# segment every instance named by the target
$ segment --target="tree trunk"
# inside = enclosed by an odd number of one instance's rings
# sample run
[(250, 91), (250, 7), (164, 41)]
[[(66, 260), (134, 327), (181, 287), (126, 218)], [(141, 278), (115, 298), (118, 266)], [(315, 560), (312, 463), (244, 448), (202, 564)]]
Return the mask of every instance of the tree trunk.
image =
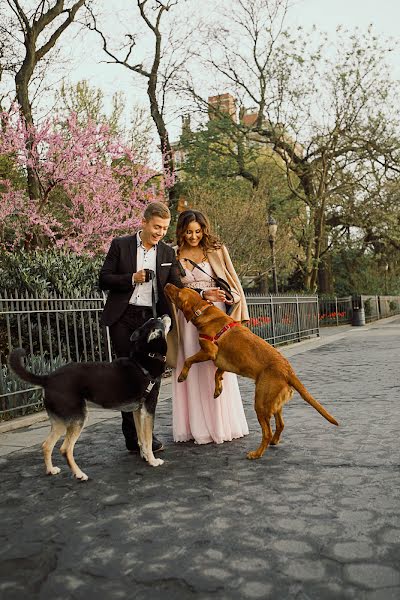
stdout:
[(334, 289), (332, 273), (332, 263), (330, 255), (325, 255), (320, 264), (318, 271), (318, 290), (321, 294), (325, 294), (334, 295)]
[[(28, 85), (33, 72), (33, 68), (34, 60), (31, 52), (27, 52), (27, 55), (20, 69), (15, 76), (16, 92), (16, 97), (26, 125), (28, 129), (33, 126), (33, 121), (31, 105), (29, 100)], [(27, 178), (28, 194), (31, 201), (36, 201), (40, 199), (40, 188), (38, 179), (34, 170), (28, 166), (27, 169)], [(27, 140), (26, 145), (28, 152), (28, 156), (30, 156), (32, 151), (32, 140), (30, 135)]]
[(314, 256), (312, 272), (310, 283), (310, 289), (314, 291), (317, 288), (318, 274), (320, 266), (320, 259), (322, 244), (322, 239), (324, 235), (325, 221), (325, 207), (326, 201), (324, 197), (321, 202), (316, 212), (315, 221), (315, 231), (314, 252)]
[[(334, 286), (332, 270), (332, 255), (328, 252), (324, 252), (319, 264), (318, 275), (318, 289), (320, 293), (334, 295)], [(328, 237), (325, 229), (323, 233), (322, 245), (324, 251), (328, 246)]]
[(314, 268), (313, 245), (313, 235), (311, 231), (308, 239), (306, 242), (306, 255), (304, 269), (304, 290), (312, 292), (313, 290), (313, 272)]

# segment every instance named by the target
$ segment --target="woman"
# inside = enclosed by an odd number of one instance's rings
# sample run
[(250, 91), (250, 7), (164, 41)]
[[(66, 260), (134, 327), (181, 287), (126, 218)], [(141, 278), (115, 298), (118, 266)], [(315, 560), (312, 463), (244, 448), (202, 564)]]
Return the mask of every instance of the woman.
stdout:
[[(214, 377), (216, 368), (211, 361), (196, 364), (191, 367), (187, 380), (181, 383), (177, 383), (177, 377), (182, 369), (184, 359), (199, 351), (198, 332), (192, 322), (187, 323), (182, 312), (178, 310), (177, 319), (178, 346), (177, 351), (176, 368), (173, 372), (172, 394), (173, 406), (173, 433), (174, 441), (181, 442), (192, 440), (201, 445), (212, 442), (219, 443), (241, 437), (248, 434), (248, 428), (243, 408), (236, 375), (226, 372), (223, 381), (223, 393), (214, 400)], [(182, 282), (185, 286), (201, 291), (202, 296), (223, 310), (227, 301), (224, 291), (216, 287), (212, 279), (185, 259), (191, 259), (210, 275), (221, 277), (227, 281), (231, 287), (234, 297), (230, 314), (234, 320), (245, 321), (249, 319), (244, 293), (226, 248), (211, 233), (207, 217), (197, 210), (186, 210), (179, 215), (176, 232), (177, 242), (176, 252), (182, 267)]]

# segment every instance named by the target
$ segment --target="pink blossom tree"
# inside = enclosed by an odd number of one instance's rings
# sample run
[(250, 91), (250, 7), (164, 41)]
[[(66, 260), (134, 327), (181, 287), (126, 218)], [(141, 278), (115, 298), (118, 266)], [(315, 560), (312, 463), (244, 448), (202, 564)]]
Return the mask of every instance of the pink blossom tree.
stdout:
[[(114, 236), (129, 233), (138, 226), (144, 206), (149, 202), (163, 199), (164, 188), (173, 184), (173, 176), (160, 178), (152, 169), (140, 163), (131, 148), (112, 135), (108, 127), (90, 122), (83, 126), (79, 124), (75, 114), (71, 114), (66, 121), (48, 120), (39, 126), (27, 125), (16, 108), (9, 113), (1, 113), (0, 155), (10, 157), (17, 166), (25, 172), (29, 168), (33, 169), (39, 182), (40, 194), (38, 199), (30, 200), (27, 189), (16, 189), (12, 179), (6, 175), (0, 180), (0, 231), (3, 245), (16, 247), (28, 241), (32, 245), (53, 245), (74, 251), (79, 254), (94, 254), (106, 250)], [(28, 137), (31, 142), (29, 153), (26, 144)], [(14, 234), (10, 240), (10, 228)]]

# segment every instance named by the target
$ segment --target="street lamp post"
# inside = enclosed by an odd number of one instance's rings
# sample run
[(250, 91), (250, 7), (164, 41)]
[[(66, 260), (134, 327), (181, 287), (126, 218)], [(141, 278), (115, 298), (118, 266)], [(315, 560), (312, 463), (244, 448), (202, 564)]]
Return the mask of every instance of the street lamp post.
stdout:
[(389, 266), (387, 263), (385, 266), (385, 295), (388, 295), (388, 274)]
[(278, 286), (276, 269), (275, 254), (275, 244), (277, 229), (278, 226), (276, 220), (272, 216), (268, 216), (268, 222), (269, 242), (271, 250), (272, 267), (272, 271), (274, 292), (276, 295), (278, 292)]

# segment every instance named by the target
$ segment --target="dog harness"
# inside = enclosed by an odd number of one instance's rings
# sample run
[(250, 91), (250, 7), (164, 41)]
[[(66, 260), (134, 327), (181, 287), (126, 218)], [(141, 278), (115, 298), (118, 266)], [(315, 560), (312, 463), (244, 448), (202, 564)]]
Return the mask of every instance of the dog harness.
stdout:
[[(147, 370), (143, 366), (138, 363), (137, 364), (142, 371), (145, 376), (150, 380), (148, 385), (143, 395), (143, 398), (146, 399), (149, 395), (155, 384), (158, 378), (158, 377), (154, 379)], [(159, 360), (162, 362), (166, 362), (166, 356), (156, 352), (154, 353), (148, 353), (149, 357), (154, 359)]]
[(207, 340), (213, 342), (213, 343), (220, 338), (223, 334), (224, 333), (233, 327), (234, 327), (241, 324), (241, 323), (237, 321), (234, 321), (227, 324), (213, 337), (209, 336), (205, 334), (199, 334), (199, 338)]

